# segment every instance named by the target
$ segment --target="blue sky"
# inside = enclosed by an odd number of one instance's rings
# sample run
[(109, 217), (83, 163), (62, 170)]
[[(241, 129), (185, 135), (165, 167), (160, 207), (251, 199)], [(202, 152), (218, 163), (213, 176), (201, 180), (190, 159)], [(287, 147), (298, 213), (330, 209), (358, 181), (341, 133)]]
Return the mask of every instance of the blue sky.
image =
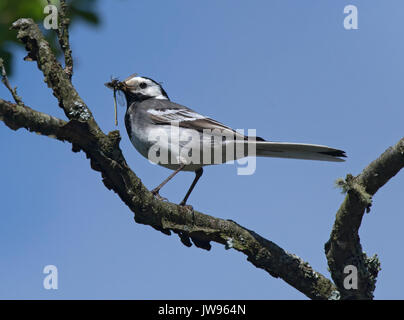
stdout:
[[(383, 1), (243, 1), (239, 0), (207, 1), (172, 0), (168, 1), (100, 1), (98, 8), (103, 23), (97, 28), (78, 23), (73, 27), (70, 34), (75, 63), (74, 84), (104, 131), (115, 130), (112, 93), (102, 85), (113, 76), (125, 77), (135, 72), (162, 82), (171, 99), (236, 128), (256, 129), (258, 135), (271, 140), (324, 144), (345, 150), (349, 157), (345, 163), (334, 163), (278, 159), (258, 159), (256, 173), (250, 176), (238, 176), (234, 165), (208, 167), (188, 202), (198, 210), (217, 217), (234, 220), (306, 260), (318, 271), (329, 277), (323, 246), (329, 236), (336, 212), (344, 197), (333, 182), (348, 173), (357, 174), (371, 161), (402, 137), (403, 102), (404, 44), (402, 39), (404, 2), (397, 0)], [(71, 145), (20, 130), (14, 133), (0, 122), (1, 174), (0, 186), (2, 222), (0, 226), (0, 298), (41, 299), (306, 299), (304, 295), (285, 283), (248, 263), (244, 255), (215, 244), (210, 252), (183, 246), (176, 236), (166, 236), (146, 226), (134, 223), (132, 214), (116, 195), (104, 187), (99, 173), (92, 171), (83, 153), (71, 153)], [(376, 194), (370, 214), (365, 215), (360, 231), (364, 251), (370, 255), (378, 253), (382, 266), (375, 293), (377, 299), (403, 299), (401, 271), (404, 260), (400, 252), (404, 217), (399, 200), (403, 194), (404, 176), (401, 172)], [(11, 80), (28, 106), (64, 118), (35, 63), (23, 62), (24, 51), (17, 49), (15, 73)], [(124, 107), (119, 109), (119, 129), (123, 137), (121, 146), (128, 163), (148, 188), (153, 188), (169, 175), (170, 170), (152, 165), (131, 146), (124, 127)], [(182, 173), (163, 188), (161, 194), (175, 203), (181, 200), (193, 178), (193, 173)], [(359, 11), (359, 31), (343, 29), (344, 5), (356, 4)], [(58, 266), (59, 290), (45, 290), (42, 285), (44, 265)], [(0, 86), (0, 97), (10, 99), (8, 92)]]

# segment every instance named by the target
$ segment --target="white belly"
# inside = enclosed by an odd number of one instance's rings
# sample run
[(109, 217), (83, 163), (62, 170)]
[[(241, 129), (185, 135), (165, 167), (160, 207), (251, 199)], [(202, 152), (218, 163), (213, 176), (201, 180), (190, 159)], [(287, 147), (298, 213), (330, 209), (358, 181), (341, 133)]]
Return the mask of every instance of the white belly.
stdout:
[(180, 128), (180, 134), (171, 132), (172, 126), (149, 127), (147, 130), (143, 129), (132, 128), (131, 141), (137, 151), (152, 163), (174, 170), (185, 163), (184, 171), (195, 171), (203, 166), (223, 163), (243, 157), (244, 155), (234, 157), (234, 153), (231, 152), (233, 158), (229, 159), (229, 155), (227, 155), (225, 147), (220, 140), (215, 144), (211, 144), (210, 136), (206, 138), (206, 145), (202, 143), (200, 135), (194, 130)]

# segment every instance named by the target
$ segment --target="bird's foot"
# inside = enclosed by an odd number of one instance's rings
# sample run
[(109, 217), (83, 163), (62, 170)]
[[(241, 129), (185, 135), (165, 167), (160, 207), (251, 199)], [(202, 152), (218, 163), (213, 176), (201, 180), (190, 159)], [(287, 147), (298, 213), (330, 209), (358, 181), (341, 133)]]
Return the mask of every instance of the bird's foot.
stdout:
[(186, 205), (186, 199), (183, 199), (179, 204), (179, 205), (187, 208), (193, 210), (193, 207), (190, 205)]
[(163, 197), (159, 194), (159, 190), (158, 189), (154, 189), (150, 192), (154, 195), (154, 197), (157, 199), (161, 201), (167, 201), (168, 199)]
[(192, 205), (186, 205), (184, 201), (182, 201), (179, 205), (187, 209), (192, 212), (192, 218), (194, 224), (195, 222), (195, 214), (194, 209)]
[(180, 203), (179, 205), (185, 208), (186, 208), (191, 211), (195, 211), (194, 210), (192, 205), (188, 205)]

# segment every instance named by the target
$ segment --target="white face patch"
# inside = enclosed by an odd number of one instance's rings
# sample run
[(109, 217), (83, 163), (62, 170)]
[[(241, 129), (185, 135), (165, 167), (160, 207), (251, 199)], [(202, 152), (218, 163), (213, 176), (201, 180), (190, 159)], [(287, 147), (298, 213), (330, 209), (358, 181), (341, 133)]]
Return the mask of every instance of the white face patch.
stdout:
[(158, 99), (162, 99), (167, 100), (167, 97), (164, 95), (160, 86), (154, 82), (152, 80), (137, 76), (135, 76), (124, 80), (124, 83), (128, 86), (130, 91), (135, 94), (140, 94)]

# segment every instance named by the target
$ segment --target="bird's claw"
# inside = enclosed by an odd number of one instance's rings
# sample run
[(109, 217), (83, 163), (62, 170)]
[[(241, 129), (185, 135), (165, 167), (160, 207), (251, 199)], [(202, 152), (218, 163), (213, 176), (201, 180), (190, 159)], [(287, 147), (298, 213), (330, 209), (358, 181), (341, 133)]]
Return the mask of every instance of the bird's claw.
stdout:
[(191, 211), (192, 213), (192, 219), (194, 225), (195, 222), (195, 213), (194, 209), (192, 205), (186, 205), (185, 203), (181, 202), (179, 205)]
[(168, 201), (168, 199), (163, 197), (160, 195), (158, 190), (152, 190), (151, 192), (154, 196), (157, 199), (161, 201)]
[(192, 205), (188, 205), (182, 202), (179, 204), (179, 205), (185, 208), (186, 208), (191, 211), (195, 211), (194, 210)]

